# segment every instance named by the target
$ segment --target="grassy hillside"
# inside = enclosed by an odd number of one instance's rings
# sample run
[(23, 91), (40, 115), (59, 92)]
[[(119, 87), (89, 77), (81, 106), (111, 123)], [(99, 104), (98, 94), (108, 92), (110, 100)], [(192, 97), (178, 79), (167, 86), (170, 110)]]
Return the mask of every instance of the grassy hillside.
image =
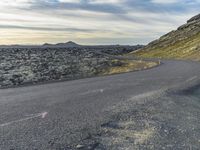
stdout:
[(170, 58), (179, 59), (200, 60), (200, 15), (197, 15), (189, 20), (187, 23), (180, 27), (175, 31), (173, 31), (161, 37), (161, 38), (150, 43), (145, 47), (144, 48), (130, 54), (137, 56), (147, 58)]

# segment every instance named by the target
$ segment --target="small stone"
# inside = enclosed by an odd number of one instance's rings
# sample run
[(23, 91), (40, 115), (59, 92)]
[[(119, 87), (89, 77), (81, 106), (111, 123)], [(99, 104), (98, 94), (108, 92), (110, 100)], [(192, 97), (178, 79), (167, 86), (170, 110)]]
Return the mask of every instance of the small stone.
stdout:
[(80, 149), (84, 148), (84, 145), (79, 144), (75, 147), (78, 149)]
[(165, 133), (168, 133), (168, 130), (164, 130)]

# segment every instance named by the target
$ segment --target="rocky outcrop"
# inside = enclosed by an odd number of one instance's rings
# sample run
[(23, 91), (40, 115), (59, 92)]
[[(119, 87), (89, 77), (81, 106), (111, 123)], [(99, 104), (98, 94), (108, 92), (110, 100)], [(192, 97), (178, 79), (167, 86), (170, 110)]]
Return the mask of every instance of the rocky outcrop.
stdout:
[(200, 14), (197, 15), (188, 20), (187, 23), (189, 23), (195, 21), (199, 21), (200, 19)]
[(200, 60), (200, 56), (198, 53), (200, 42), (200, 14), (198, 15), (193, 17), (187, 21), (187, 23), (181, 26), (176, 30), (172, 31), (168, 33), (156, 40), (150, 43), (135, 54), (135, 55), (143, 57), (152, 57), (171, 58), (176, 58), (187, 59)]
[[(5, 48), (0, 48), (0, 87), (6, 87), (22, 85), (26, 84), (30, 84), (55, 80), (70, 80), (99, 75), (101, 72), (107, 68), (117, 65), (122, 64), (114, 62), (114, 58), (109, 57), (109, 55), (103, 55), (106, 51), (110, 54), (121, 54), (126, 53), (135, 48), (133, 47), (106, 47), (108, 48), (102, 47), (41, 47), (17, 47), (13, 48), (9, 47)], [(48, 46), (50, 44), (45, 44)]]

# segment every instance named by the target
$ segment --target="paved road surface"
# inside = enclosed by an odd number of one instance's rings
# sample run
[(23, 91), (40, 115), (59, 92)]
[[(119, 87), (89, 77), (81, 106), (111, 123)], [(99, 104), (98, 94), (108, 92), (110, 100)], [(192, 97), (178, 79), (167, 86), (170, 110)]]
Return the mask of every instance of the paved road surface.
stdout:
[(111, 113), (108, 110), (116, 105), (124, 102), (129, 99), (145, 93), (154, 92), (166, 89), (176, 85), (189, 82), (200, 77), (200, 64), (196, 62), (178, 61), (163, 61), (163, 65), (152, 69), (141, 71), (109, 76), (100, 77), (48, 84), (6, 89), (0, 89), (0, 150), (8, 150), (12, 149), (16, 150), (53, 149), (69, 149), (79, 144), (81, 140), (87, 137), (89, 133), (92, 134), (98, 130), (101, 124), (105, 123), (111, 117)]

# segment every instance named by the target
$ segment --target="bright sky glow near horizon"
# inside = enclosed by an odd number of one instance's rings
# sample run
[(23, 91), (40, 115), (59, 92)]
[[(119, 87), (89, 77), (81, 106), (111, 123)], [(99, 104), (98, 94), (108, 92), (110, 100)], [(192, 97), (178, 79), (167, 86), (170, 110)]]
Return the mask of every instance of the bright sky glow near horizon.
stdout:
[(153, 40), (185, 23), (191, 17), (198, 14), (200, 9), (200, 0), (0, 0), (0, 45), (17, 44), (33, 44), (54, 43), (72, 41), (82, 44), (88, 44), (92, 45), (97, 44), (146, 44)]

